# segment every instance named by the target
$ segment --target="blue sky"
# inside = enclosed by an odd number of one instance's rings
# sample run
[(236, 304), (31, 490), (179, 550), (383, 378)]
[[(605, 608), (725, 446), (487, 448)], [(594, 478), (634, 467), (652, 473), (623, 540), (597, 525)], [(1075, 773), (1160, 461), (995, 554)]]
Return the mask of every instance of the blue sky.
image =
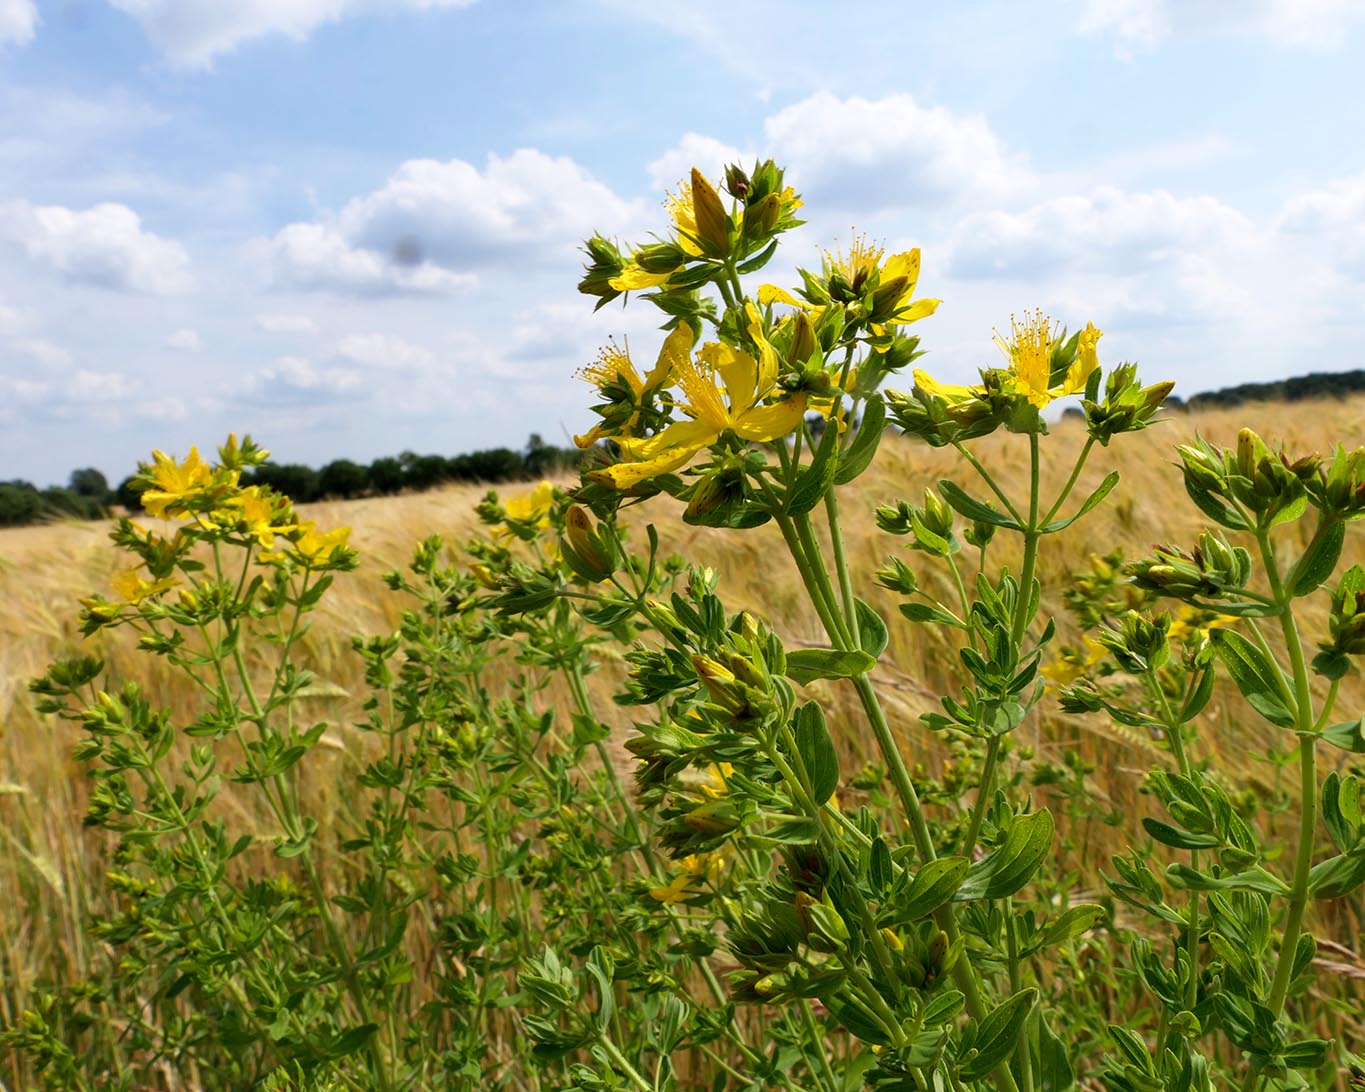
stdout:
[(1365, 0), (971, 0), (958, 4), (583, 0), (0, 0), (0, 475), (51, 484), (90, 464), (118, 481), (155, 447), (177, 452), (249, 431), (286, 462), (521, 445), (533, 431), (558, 444), (590, 424), (588, 389), (572, 375), (613, 334), (652, 360), (652, 315), (645, 307), (593, 309), (576, 291), (580, 239), (595, 230), (633, 240), (664, 224), (658, 201), (695, 164), (715, 179), (726, 159), (773, 155), (806, 199), (808, 220), (763, 279), (780, 279), (861, 230), (895, 248), (923, 247), (922, 292), (945, 302), (920, 328), (930, 371), (957, 382), (993, 361), (992, 328), (1037, 305), (1073, 328), (1092, 320), (1105, 331), (1101, 360), (1138, 359), (1148, 380), (1172, 376), (1185, 394), (1237, 382), (1365, 366)]

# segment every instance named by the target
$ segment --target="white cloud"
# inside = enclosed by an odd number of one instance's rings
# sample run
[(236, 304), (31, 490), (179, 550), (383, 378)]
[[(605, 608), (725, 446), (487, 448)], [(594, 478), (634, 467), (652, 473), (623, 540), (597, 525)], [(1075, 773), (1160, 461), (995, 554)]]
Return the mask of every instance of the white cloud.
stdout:
[(673, 187), (681, 180), (690, 177), (690, 171), (695, 165), (713, 181), (719, 180), (721, 171), (727, 164), (736, 162), (747, 165), (755, 156), (751, 153), (746, 153), (730, 144), (693, 132), (687, 132), (678, 143), (648, 164), (651, 190), (657, 193)]
[(473, 285), (478, 279), (471, 274), (456, 274), (425, 261), (414, 263), (395, 263), (383, 254), (366, 248), (353, 246), (334, 225), (315, 223), (295, 223), (285, 227), (270, 240), (258, 242), (255, 247), (270, 263), (277, 280), (297, 288), (363, 295), (382, 295), (400, 293), (448, 293)]
[(63, 383), (63, 401), (71, 403), (112, 403), (124, 401), (132, 397), (138, 390), (136, 382), (122, 372), (99, 372), (81, 369)]
[(351, 335), (341, 339), (336, 346), (337, 355), (349, 361), (373, 369), (401, 369), (409, 373), (429, 370), (437, 365), (437, 357), (430, 349), (413, 343), (395, 335), (374, 333), (361, 335)]
[(1365, 21), (1365, 6), (1358, 0), (1242, 0), (1234, 4), (1219, 0), (1082, 0), (1079, 27), (1083, 33), (1111, 32), (1125, 43), (1150, 47), (1169, 37), (1225, 32), (1258, 34), (1300, 45), (1329, 46), (1338, 42), (1351, 23)]
[(769, 117), (765, 122), (766, 146), (778, 162), (792, 165), (792, 177), (798, 188), (828, 206), (869, 211), (942, 204), (960, 199), (1019, 195), (1034, 184), (1033, 173), (1022, 156), (1010, 154), (982, 116), (958, 114), (942, 106), (923, 107), (908, 93), (872, 100), (856, 97), (841, 99), (824, 90)]
[(242, 393), (249, 398), (270, 405), (281, 403), (354, 396), (363, 393), (364, 377), (360, 369), (322, 365), (306, 358), (291, 355), (279, 357), (275, 362), (248, 375), (242, 385)]
[(1365, 280), (1365, 174), (1351, 178), (1335, 180), (1322, 188), (1297, 195), (1287, 201), (1277, 223), (1278, 229), (1286, 235), (1311, 244), (1323, 245), (1331, 257), (1347, 274)]
[(33, 39), (38, 21), (38, 13), (34, 0), (0, 0), (0, 44), (6, 43), (27, 44)]
[(302, 314), (276, 313), (274, 314), (259, 314), (256, 319), (256, 327), (266, 333), (316, 336), (320, 331), (318, 324), (310, 317)]
[(1219, 252), (1226, 256), (1255, 247), (1259, 235), (1245, 215), (1210, 196), (1178, 197), (1162, 190), (1132, 193), (1101, 186), (1088, 195), (1062, 195), (1015, 212), (998, 210), (967, 215), (958, 225), (949, 241), (949, 268), (955, 276), (967, 278), (1021, 278), (1052, 273), (1061, 268), (1129, 274), (1178, 263), (1191, 253)]
[(67, 349), (41, 337), (26, 337), (16, 339), (9, 343), (9, 348), (35, 361), (42, 366), (50, 368), (68, 368), (73, 362), (73, 357)]
[(475, 0), (109, 0), (112, 5), (135, 19), (153, 42), (174, 64), (186, 67), (207, 67), (216, 55), (232, 51), (241, 42), (264, 35), (281, 34), (300, 42), (321, 25), (360, 15), (404, 11), (419, 11), (467, 6)]
[(30, 317), (22, 310), (0, 303), (0, 336), (13, 336), (30, 327)]
[(104, 203), (79, 211), (60, 206), (35, 206), (21, 199), (0, 203), (0, 238), (17, 245), (31, 261), (57, 272), (70, 282), (90, 284), (113, 290), (162, 295), (186, 290), (191, 286), (190, 259), (182, 244), (143, 230), (138, 215), (124, 204)]
[(522, 149), (505, 158), (491, 155), (483, 171), (464, 161), (413, 160), (403, 163), (382, 188), (348, 203), (337, 216), (316, 222), (289, 224), (272, 238), (255, 244), (280, 280), (298, 287), (365, 294), (448, 292), (473, 285), (479, 269), (497, 265), (531, 267), (569, 259), (583, 238), (597, 230), (615, 234), (638, 224), (642, 206), (623, 201), (571, 159), (552, 157), (533, 149)]

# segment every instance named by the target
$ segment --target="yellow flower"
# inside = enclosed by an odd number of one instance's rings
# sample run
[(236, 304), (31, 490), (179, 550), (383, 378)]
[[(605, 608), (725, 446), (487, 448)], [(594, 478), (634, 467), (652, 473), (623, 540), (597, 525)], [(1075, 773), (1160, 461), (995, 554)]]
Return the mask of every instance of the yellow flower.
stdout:
[(770, 441), (787, 435), (802, 423), (807, 404), (807, 395), (786, 396), (772, 405), (761, 404), (776, 383), (777, 359), (765, 341), (760, 341), (760, 358), (719, 343), (708, 343), (697, 353), (697, 360), (679, 360), (675, 378), (684, 395), (682, 407), (692, 420), (674, 422), (649, 439), (619, 441), (627, 460), (593, 473), (589, 477), (618, 489), (627, 489), (647, 479), (681, 467), (728, 431), (747, 441)]
[(252, 485), (243, 489), (225, 502), (223, 508), (212, 515), (211, 522), (254, 538), (260, 545), (268, 548), (273, 546), (275, 536), (297, 530), (298, 524), (274, 521), (292, 518), (292, 512), (282, 498), (271, 495), (260, 487)]
[(196, 447), (192, 446), (186, 460), (180, 464), (160, 450), (153, 451), (154, 464), (150, 471), (151, 484), (141, 495), (141, 504), (152, 517), (161, 518), (186, 512), (191, 501), (205, 492), (214, 482), (215, 475), (212, 467), (202, 461)]
[(687, 856), (677, 863), (679, 870), (669, 884), (651, 889), (650, 896), (661, 903), (672, 904), (682, 902), (704, 893), (715, 885), (719, 879), (724, 862), (724, 855), (720, 851)]
[(1011, 335), (1009, 341), (997, 332), (995, 341), (1009, 361), (1015, 392), (1024, 395), (1035, 408), (1043, 409), (1054, 399), (1083, 392), (1090, 374), (1098, 367), (1096, 344), (1102, 333), (1091, 322), (1079, 336), (1076, 356), (1061, 384), (1051, 387), (1051, 365), (1053, 352), (1062, 339), (1063, 331), (1039, 310), (1025, 313), (1022, 323), (1011, 317)]
[(1107, 655), (1107, 649), (1100, 642), (1085, 633), (1082, 649), (1064, 648), (1059, 657), (1041, 668), (1040, 673), (1050, 682), (1048, 689), (1054, 691), (1070, 685), (1078, 679), (1088, 675), (1090, 668), (1103, 661)]
[[(933, 314), (941, 301), (930, 298), (911, 302), (920, 274), (921, 252), (918, 248), (896, 254), (882, 262), (884, 249), (861, 235), (853, 237), (847, 253), (840, 249), (822, 252), (823, 275), (826, 281), (837, 275), (853, 291), (860, 292), (875, 272), (879, 274), (878, 286), (873, 295), (876, 321), (871, 324), (874, 334), (883, 335), (887, 326), (905, 325)], [(759, 287), (758, 298), (762, 305), (779, 303), (803, 309), (814, 318), (825, 309), (800, 299), (778, 286), (766, 284)]]
[(158, 595), (174, 587), (177, 582), (174, 578), (166, 577), (153, 581), (148, 581), (141, 576), (140, 565), (118, 571), (111, 579), (111, 585), (120, 598), (129, 605), (137, 605), (145, 599)]
[(549, 513), (554, 503), (554, 486), (549, 480), (542, 480), (533, 490), (508, 499), (504, 503), (504, 509), (509, 520), (541, 527), (549, 526)]
[[(673, 225), (676, 245), (687, 258), (700, 258), (703, 252), (697, 242), (698, 233), (691, 181), (684, 180), (673, 190), (667, 191), (664, 206)], [(637, 258), (624, 264), (622, 272), (608, 281), (610, 287), (619, 291), (640, 290), (662, 286), (685, 264), (683, 260), (671, 268), (652, 271), (643, 267)]]
[(258, 560), (263, 563), (270, 564), (291, 560), (308, 569), (322, 569), (332, 564), (336, 551), (346, 551), (351, 528), (344, 526), (325, 532), (318, 531), (315, 520), (302, 521), (290, 534), (284, 549), (259, 554)]
[(608, 388), (623, 382), (631, 392), (635, 408), (623, 425), (618, 426), (604, 420), (583, 435), (573, 437), (578, 448), (590, 447), (605, 435), (630, 436), (638, 424), (639, 406), (646, 396), (669, 385), (679, 364), (687, 361), (694, 335), (688, 323), (680, 323), (664, 341), (655, 365), (642, 379), (626, 351), (611, 345), (603, 349), (596, 361), (579, 372), (579, 376), (591, 383), (605, 396)]

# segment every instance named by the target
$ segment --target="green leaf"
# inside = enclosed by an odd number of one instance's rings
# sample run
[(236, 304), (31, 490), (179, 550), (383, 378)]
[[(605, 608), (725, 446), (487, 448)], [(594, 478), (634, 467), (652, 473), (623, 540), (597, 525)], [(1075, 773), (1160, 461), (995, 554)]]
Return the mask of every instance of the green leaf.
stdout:
[(328, 1044), (325, 1050), (326, 1057), (335, 1060), (360, 1051), (379, 1028), (376, 1023), (367, 1023), (349, 1029), (336, 1035)]
[(1040, 1019), (1037, 1023), (1038, 1036), (1036, 1057), (1036, 1077), (1035, 1086), (1039, 1092), (1068, 1092), (1075, 1084), (1075, 1072), (1065, 1045), (1052, 1031), (1045, 1020)]
[(831, 797), (837, 787), (839, 779), (838, 758), (821, 705), (809, 701), (798, 709), (793, 719), (793, 733), (798, 753), (810, 779), (815, 804), (822, 805)]
[(1238, 633), (1224, 629), (1213, 629), (1210, 634), (1210, 640), (1217, 654), (1227, 668), (1234, 682), (1248, 702), (1266, 719), (1279, 727), (1292, 728), (1295, 724), (1295, 717), (1284, 701), (1285, 686), (1283, 672), (1260, 649)]
[(1332, 771), (1324, 781), (1321, 792), (1323, 821), (1338, 849), (1344, 854), (1354, 850), (1362, 835), (1361, 783), (1355, 776), (1349, 775), (1343, 780), (1338, 772)]
[(941, 479), (938, 483), (939, 490), (948, 504), (956, 511), (967, 519), (1009, 529), (1022, 531), (1022, 527), (1016, 520), (988, 504), (977, 500), (969, 495), (951, 480)]
[(1023, 1032), (1023, 1028), (1035, 1002), (1038, 991), (1031, 987), (1012, 996), (986, 1016), (981, 1022), (975, 1042), (976, 1054), (960, 1069), (960, 1076), (969, 1082), (985, 1077), (1011, 1053)]
[(1309, 874), (1309, 891), (1315, 899), (1333, 899), (1345, 896), (1365, 882), (1365, 852), (1355, 856), (1338, 855), (1321, 862), (1313, 867)]
[(1293, 594), (1302, 597), (1312, 592), (1332, 575), (1340, 559), (1345, 537), (1345, 520), (1334, 519), (1320, 527), (1303, 555), (1295, 565), (1290, 576)]
[(739, 264), (736, 268), (736, 272), (741, 275), (747, 275), (757, 271), (764, 267), (773, 256), (778, 245), (778, 240), (774, 239), (769, 245), (756, 255)]
[(963, 994), (956, 990), (949, 990), (935, 996), (924, 1008), (920, 1018), (923, 1025), (927, 1027), (937, 1027), (954, 1020), (964, 1007), (965, 999)]
[(858, 1039), (873, 1044), (886, 1045), (889, 1041), (884, 1030), (844, 996), (840, 995), (822, 998), (831, 1015), (849, 1032)]
[(972, 865), (964, 882), (955, 895), (955, 901), (1002, 898), (1013, 894), (1026, 885), (1051, 849), (1054, 831), (1054, 823), (1050, 812), (1045, 809), (1031, 814), (1017, 817), (1013, 820), (1002, 844), (981, 860)]
[(1215, 673), (1211, 667), (1206, 667), (1200, 673), (1195, 686), (1186, 697), (1182, 705), (1179, 718), (1181, 723), (1187, 723), (1191, 721), (1207, 707), (1213, 693), (1215, 680)]
[(820, 443), (810, 464), (801, 471), (787, 493), (783, 507), (784, 512), (789, 515), (803, 514), (814, 508), (833, 485), (838, 465), (838, 429), (833, 423), (827, 422)]
[(925, 863), (915, 874), (903, 891), (893, 892), (879, 918), (884, 924), (897, 924), (925, 917), (953, 898), (969, 869), (970, 863), (965, 857), (942, 857)]
[(1150, 817), (1142, 819), (1143, 827), (1152, 838), (1161, 844), (1184, 850), (1193, 850), (1207, 848), (1216, 848), (1222, 844), (1222, 840), (1218, 835), (1194, 833)]
[(786, 675), (797, 682), (804, 684), (817, 679), (851, 678), (869, 671), (875, 666), (876, 660), (862, 650), (800, 649), (786, 654)]
[(1042, 933), (1042, 948), (1050, 947), (1073, 939), (1088, 931), (1105, 916), (1107, 910), (1101, 905), (1088, 903), (1075, 905), (1046, 925)]
[(860, 475), (870, 463), (875, 454), (886, 423), (886, 411), (884, 402), (880, 395), (874, 394), (868, 398), (858, 430), (852, 441), (840, 457), (834, 477), (834, 484), (845, 484)]
[(889, 637), (887, 626), (880, 614), (864, 601), (855, 598), (855, 614), (858, 625), (859, 643), (863, 651), (874, 658), (880, 657), (887, 645)]
[(869, 851), (869, 862), (868, 867), (869, 877), (874, 893), (879, 897), (892, 883), (895, 877), (891, 855), (886, 842), (878, 835), (871, 844)]
[(1054, 533), (1069, 526), (1078, 519), (1092, 511), (1098, 504), (1102, 502), (1118, 483), (1120, 476), (1118, 471), (1111, 471), (1072, 516), (1063, 519), (1055, 520), (1040, 528), (1041, 533), (1046, 534)]
[(1250, 530), (1251, 526), (1236, 508), (1230, 503), (1195, 484), (1187, 476), (1185, 482), (1187, 492), (1193, 502), (1203, 513), (1223, 526), (1235, 530)]
[(1339, 748), (1356, 754), (1365, 754), (1365, 714), (1358, 720), (1338, 723), (1327, 728), (1321, 733), (1321, 738)]
[(1231, 890), (1247, 890), (1269, 895), (1284, 896), (1290, 894), (1290, 889), (1284, 882), (1264, 869), (1257, 867), (1232, 874), (1215, 877), (1184, 864), (1173, 864), (1166, 869), (1167, 880), (1177, 888), (1198, 891)]

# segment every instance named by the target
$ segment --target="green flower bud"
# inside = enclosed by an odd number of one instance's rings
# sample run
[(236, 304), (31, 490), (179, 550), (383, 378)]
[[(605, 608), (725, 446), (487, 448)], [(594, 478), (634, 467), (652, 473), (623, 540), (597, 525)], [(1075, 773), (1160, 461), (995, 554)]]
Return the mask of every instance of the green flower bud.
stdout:
[(691, 173), (693, 208), (700, 244), (710, 257), (723, 258), (730, 252), (730, 221), (718, 194), (711, 183), (694, 167)]

